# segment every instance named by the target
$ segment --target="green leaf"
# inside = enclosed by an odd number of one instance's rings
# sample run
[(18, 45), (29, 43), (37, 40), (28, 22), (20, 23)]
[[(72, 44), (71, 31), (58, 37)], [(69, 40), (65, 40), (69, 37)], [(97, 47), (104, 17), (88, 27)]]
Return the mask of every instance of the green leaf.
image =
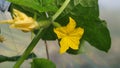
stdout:
[[(95, 9), (97, 8), (92, 7), (94, 8), (89, 7), (91, 8), (86, 7), (88, 8), (84, 7), (80, 6), (82, 5), (76, 5), (78, 6), (74, 9), (73, 10), (71, 13), (75, 13), (76, 14), (71, 14), (71, 16), (75, 19), (78, 24), (78, 26), (80, 26), (84, 28), (85, 30), (84, 37), (83, 38), (87, 41), (93, 46), (100, 50), (107, 52), (108, 52), (109, 48), (110, 50), (111, 45), (111, 41), (110, 34), (108, 28), (102, 23), (104, 22), (99, 19), (99, 15), (98, 12), (99, 14), (98, 10)], [(86, 10), (79, 12), (81, 8), (83, 8)], [(85, 13), (86, 11), (86, 15)]]
[(10, 6), (10, 10), (9, 10), (12, 14), (13, 12), (12, 13), (13, 9), (16, 9), (28, 15), (29, 16), (33, 17), (36, 12), (37, 15), (41, 15), (36, 11), (26, 7), (17, 5), (15, 4), (11, 4)]
[(56, 66), (52, 61), (42, 58), (37, 58), (33, 59), (33, 62), (31, 64), (31, 68), (56, 68)]
[(111, 44), (111, 40), (109, 31), (107, 27), (103, 25), (101, 21), (96, 21), (98, 20), (94, 21), (89, 21), (91, 22), (87, 21), (83, 23), (87, 23), (83, 25), (85, 30), (84, 39), (87, 41), (93, 46), (103, 51), (108, 52), (109, 48), (110, 50)]
[(52, 11), (56, 11), (57, 9), (57, 8), (54, 3), (54, 0), (8, 0), (8, 1), (18, 5), (22, 6), (35, 10), (39, 12), (45, 12)]
[(74, 5), (76, 5), (80, 4), (85, 7), (93, 7), (97, 5), (98, 5), (98, 0), (74, 0)]
[(54, 28), (51, 24), (48, 28), (44, 29), (43, 33), (44, 35), (42, 37), (43, 40), (56, 40), (57, 38), (57, 37), (53, 30), (53, 28)]
[[(50, 25), (50, 26), (46, 28), (43, 30), (43, 34), (41, 39), (44, 40), (56, 40), (57, 38), (56, 34), (54, 33), (53, 28), (54, 28), (53, 25)], [(34, 33), (37, 34), (38, 30), (35, 30)]]
[[(84, 5), (84, 6), (80, 3), (75, 6), (74, 7), (71, 11), (64, 16), (63, 17), (61, 13), (61, 15), (56, 21), (60, 23), (62, 25), (66, 25), (68, 22), (69, 21), (68, 18), (71, 17), (76, 21), (77, 25), (77, 27), (81, 27), (84, 28), (85, 32), (84, 33), (83, 39), (87, 41), (93, 46), (100, 50), (107, 52), (108, 52), (109, 48), (110, 50), (111, 44), (111, 39), (109, 31), (105, 24), (105, 22), (99, 19), (99, 14), (98, 1), (96, 0), (92, 1), (91, 1), (92, 2), (88, 4), (91, 6), (86, 5), (85, 7), (85, 4)], [(84, 0), (83, 4), (84, 3), (86, 3), (89, 2), (88, 0)]]

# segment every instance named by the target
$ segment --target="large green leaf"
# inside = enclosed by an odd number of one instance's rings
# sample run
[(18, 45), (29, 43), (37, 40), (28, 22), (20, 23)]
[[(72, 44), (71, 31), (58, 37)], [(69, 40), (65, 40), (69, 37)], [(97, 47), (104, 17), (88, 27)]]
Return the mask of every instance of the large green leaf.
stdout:
[[(50, 25), (50, 26), (46, 28), (43, 30), (43, 34), (41, 38), (43, 40), (56, 40), (57, 38), (56, 34), (53, 32), (53, 27), (54, 29), (53, 25)], [(34, 33), (37, 34), (38, 30), (35, 30)]]
[(43, 33), (45, 34), (42, 36), (43, 41), (44, 40), (56, 40), (57, 38), (57, 37), (53, 30), (53, 28), (54, 28), (51, 24), (48, 28), (44, 29)]
[(28, 15), (29, 16), (34, 17), (35, 12), (37, 15), (41, 15), (36, 11), (26, 7), (17, 5), (15, 4), (11, 4), (9, 10), (11, 13), (12, 15), (13, 11), (12, 13), (13, 9), (16, 9)]
[(98, 0), (74, 0), (74, 5), (76, 5), (80, 4), (85, 7), (96, 7), (94, 6), (98, 5)]
[(52, 11), (56, 11), (57, 9), (57, 8), (54, 3), (55, 3), (54, 0), (7, 0), (15, 4), (29, 8), (30, 8), (39, 12), (43, 12)]
[(111, 40), (110, 36), (109, 31), (106, 26), (105, 27), (101, 21), (96, 21), (98, 20), (94, 21), (89, 21), (91, 22), (87, 21), (83, 23), (87, 23), (83, 25), (85, 30), (84, 39), (87, 41), (93, 46), (103, 51), (108, 52), (108, 51), (110, 48), (111, 44)]
[(33, 62), (31, 64), (31, 68), (56, 68), (56, 66), (52, 61), (42, 58), (37, 58), (33, 59)]
[[(110, 48), (111, 44), (111, 40), (108, 28), (104, 25), (104, 22), (99, 19), (99, 14), (98, 10), (95, 9), (97, 8), (92, 7), (94, 8), (88, 7), (90, 8), (83, 7), (79, 4), (80, 5), (76, 5), (78, 6), (74, 9), (73, 10), (71, 13), (75, 13), (76, 14), (71, 14), (71, 16), (75, 19), (78, 24), (78, 26), (80, 26), (84, 28), (85, 29), (84, 38), (86, 41), (87, 41), (93, 46), (103, 51), (107, 52)], [(79, 9), (83, 10), (80, 8), (84, 8), (86, 10), (79, 12), (77, 12), (81, 10)], [(85, 11), (86, 13), (87, 14), (84, 13)]]
[[(94, 10), (91, 10), (93, 14), (95, 12), (97, 17), (99, 15), (98, 6), (98, 0), (71, 0), (67, 7), (66, 8), (59, 17), (60, 18), (61, 18), (70, 13), (76, 6), (77, 5), (79, 4), (84, 7), (89, 8), (86, 10), (93, 8), (92, 9)], [(56, 4), (58, 8), (59, 7), (63, 5), (61, 4), (66, 0), (56, 0)], [(81, 9), (80, 8), (78, 12), (81, 12), (87, 9), (82, 8)], [(82, 13), (86, 13), (87, 16), (87, 13), (85, 12)], [(90, 7), (91, 7), (92, 8), (90, 8)], [(89, 11), (88, 10), (88, 12), (89, 12)], [(96, 12), (97, 12), (98, 13), (96, 13)]]

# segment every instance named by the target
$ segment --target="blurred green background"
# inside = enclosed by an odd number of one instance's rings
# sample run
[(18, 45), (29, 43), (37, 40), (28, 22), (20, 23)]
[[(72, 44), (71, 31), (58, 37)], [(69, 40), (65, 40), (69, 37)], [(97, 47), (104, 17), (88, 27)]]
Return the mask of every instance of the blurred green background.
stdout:
[[(107, 22), (108, 27), (110, 30), (112, 40), (112, 44), (111, 48), (108, 53), (107, 53), (100, 51), (93, 47), (89, 46), (89, 45), (86, 41), (85, 46), (83, 49), (84, 53), (79, 55), (62, 54), (61, 56), (59, 53), (59, 47), (57, 43), (57, 41), (49, 41), (47, 42), (48, 44), (50, 58), (57, 66), (57, 68), (120, 68), (120, 49), (120, 0), (99, 0), (100, 18), (106, 20)], [(8, 25), (6, 25), (0, 24), (1, 34), (3, 37), (4, 35), (5, 41), (2, 43), (0, 43), (0, 55), (10, 56), (21, 55), (24, 51), (28, 44), (30, 43), (31, 39), (31, 33), (24, 33), (21, 31), (14, 29), (10, 29)], [(38, 57), (46, 58), (46, 53), (44, 43), (41, 39), (40, 41), (36, 47), (33, 51)], [(0, 68), (13, 68), (13, 66), (15, 62), (2, 62), (4, 63), (0, 63)], [(11, 18), (9, 13), (6, 10), (4, 13), (0, 11), (0, 20), (4, 20), (9, 19)], [(22, 68), (30, 68), (30, 61), (32, 60), (26, 60), (21, 67)]]

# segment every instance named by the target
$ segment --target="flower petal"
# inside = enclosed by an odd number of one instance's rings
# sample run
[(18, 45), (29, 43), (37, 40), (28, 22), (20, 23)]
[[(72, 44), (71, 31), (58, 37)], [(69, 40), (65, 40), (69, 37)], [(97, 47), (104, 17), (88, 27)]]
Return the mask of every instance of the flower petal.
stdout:
[(60, 47), (61, 45), (60, 52), (60, 53), (64, 53), (65, 52), (69, 49), (69, 47), (76, 50), (79, 48), (79, 39), (77, 39), (74, 37), (64, 37), (66, 38), (62, 38), (60, 42)]
[[(19, 25), (12, 24), (11, 26), (10, 24), (10, 28), (14, 28), (22, 30), (27, 32), (32, 30), (32, 29), (24, 27), (26, 26), (28, 25), (23, 24)], [(25, 26), (24, 26), (24, 25), (25, 25)]]
[(79, 48), (79, 44), (80, 42), (78, 38), (79, 37), (69, 37), (70, 43), (69, 47), (75, 50), (77, 50)]
[(11, 29), (12, 28), (16, 28), (19, 29), (23, 31), (27, 31), (25, 32), (31, 31), (35, 29), (39, 28), (39, 24), (35, 21), (37, 20), (35, 20), (31, 17), (28, 16), (24, 13), (18, 10), (14, 9), (13, 8), (14, 17), (13, 15), (14, 19), (12, 20), (0, 21), (0, 23), (6, 23), (10, 24)]
[(74, 30), (76, 26), (76, 22), (70, 17), (69, 18), (69, 22), (66, 27), (67, 27), (67, 32), (70, 32)]
[(0, 20), (0, 24), (10, 24), (14, 23), (14, 20), (2, 20), (1, 22)]
[(69, 34), (70, 36), (75, 37), (80, 39), (82, 36), (84, 32), (84, 29), (79, 27), (75, 29), (74, 29), (72, 33)]
[(57, 34), (58, 38), (59, 39), (65, 37), (66, 35), (65, 27), (60, 27), (58, 28), (54, 28), (54, 32)]
[(27, 15), (22, 12), (18, 11), (20, 10), (13, 9), (14, 14), (14, 18), (18, 19), (16, 18), (22, 19), (27, 18)]
[(67, 26), (55, 28), (54, 31), (57, 35), (60, 40), (61, 38), (60, 45), (60, 53), (62, 53), (66, 52), (69, 48), (69, 47), (75, 50), (77, 50), (79, 48), (80, 40), (84, 32), (84, 29), (79, 27), (78, 28), (74, 28), (76, 27), (76, 23), (71, 17), (69, 18), (70, 20)]
[(69, 48), (69, 39), (67, 38), (62, 38), (60, 42), (60, 52), (61, 54), (66, 52)]

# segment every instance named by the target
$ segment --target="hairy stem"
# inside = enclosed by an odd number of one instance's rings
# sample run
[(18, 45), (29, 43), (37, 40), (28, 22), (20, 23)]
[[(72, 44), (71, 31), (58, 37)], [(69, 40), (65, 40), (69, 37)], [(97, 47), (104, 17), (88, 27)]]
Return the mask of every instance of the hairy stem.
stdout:
[(61, 14), (68, 4), (69, 4), (70, 0), (65, 0), (65, 2), (63, 4), (60, 8), (61, 9), (57, 9), (59, 10), (52, 16), (52, 21), (53, 21)]
[(16, 63), (14, 66), (14, 68), (20, 68), (20, 66), (31, 52), (38, 42), (42, 35), (41, 36), (43, 28), (41, 28), (37, 34), (33, 39), (25, 51), (21, 57)]

